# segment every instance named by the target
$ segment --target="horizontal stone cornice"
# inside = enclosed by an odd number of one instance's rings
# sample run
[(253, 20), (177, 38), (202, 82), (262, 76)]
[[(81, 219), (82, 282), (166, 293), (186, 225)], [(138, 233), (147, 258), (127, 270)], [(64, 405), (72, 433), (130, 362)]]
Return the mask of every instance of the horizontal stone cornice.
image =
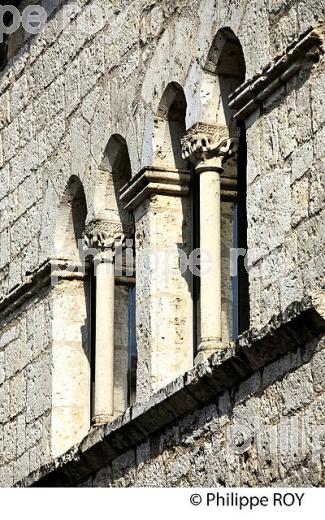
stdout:
[[(95, 472), (111, 463), (115, 458), (145, 441), (152, 435), (181, 418), (210, 403), (215, 402), (224, 391), (237, 385), (268, 364), (288, 353), (304, 348), (310, 342), (321, 336), (325, 331), (325, 320), (318, 311), (319, 301), (315, 307), (312, 298), (306, 297), (303, 301), (293, 303), (282, 313), (273, 317), (269, 323), (260, 330), (252, 329), (240, 336), (237, 341), (226, 349), (218, 352), (154, 394), (148, 402), (135, 404), (121, 416), (112, 422), (92, 430), (82, 442), (54, 461), (44, 466), (21, 481), (17, 486), (44, 486), (51, 487), (73, 486), (85, 480)], [(307, 349), (305, 363), (313, 353)]]
[(325, 27), (323, 23), (315, 27), (307, 30), (286, 49), (285, 53), (280, 56), (270, 63), (258, 74), (238, 87), (229, 97), (229, 105), (231, 109), (235, 110), (234, 119), (246, 119), (252, 112), (261, 107), (267, 98), (275, 91), (283, 85), (292, 77), (299, 72), (305, 62), (317, 59), (320, 54), (324, 52)]
[(189, 194), (190, 174), (189, 170), (161, 168), (153, 166), (148, 166), (141, 169), (139, 173), (133, 177), (129, 183), (123, 187), (120, 193), (121, 200), (125, 203), (125, 209), (130, 210), (134, 209), (146, 199), (156, 194), (175, 196), (185, 196)]
[(14, 288), (0, 299), (0, 320), (2, 321), (9, 317), (13, 314), (15, 310), (23, 305), (27, 301), (37, 294), (45, 287), (50, 285), (51, 275), (51, 264), (49, 260), (40, 266), (32, 273), (28, 275), (22, 284)]
[(47, 287), (51, 288), (51, 281), (52, 277), (56, 277), (60, 280), (82, 280), (85, 278), (85, 274), (78, 270), (72, 271), (67, 268), (67, 262), (58, 260), (52, 260), (48, 259), (36, 269), (26, 277), (22, 283), (0, 299), (0, 321), (7, 320), (14, 317), (13, 313), (19, 308), (34, 297), (39, 295), (40, 291)]

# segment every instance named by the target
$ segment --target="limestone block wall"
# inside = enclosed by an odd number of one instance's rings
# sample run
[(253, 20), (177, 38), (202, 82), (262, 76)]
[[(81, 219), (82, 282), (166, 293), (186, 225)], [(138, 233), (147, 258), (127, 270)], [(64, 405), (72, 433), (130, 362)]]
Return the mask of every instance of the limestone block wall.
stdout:
[[(89, 221), (96, 214), (101, 163), (106, 145), (113, 134), (119, 134), (126, 139), (133, 175), (153, 160), (153, 125), (159, 102), (168, 83), (175, 80), (183, 87), (187, 101), (186, 127), (202, 119), (202, 102), (200, 96), (202, 68), (214, 37), (220, 28), (230, 26), (242, 44), (246, 65), (246, 77), (251, 78), (301, 33), (324, 17), (323, 0), (262, 1), (252, 0), (246, 3), (226, 0), (166, 0), (162, 2), (117, 0), (106, 2), (83, 0), (71, 1), (64, 15), (60, 0), (43, 0), (49, 18), (44, 34), (27, 39), (0, 76), (0, 295), (1, 302), (54, 254), (53, 247), (62, 195), (71, 175), (79, 177), (84, 187)], [(247, 128), (249, 245), (262, 251), (253, 259), (250, 274), (250, 289), (253, 326), (259, 327), (274, 313), (323, 284), (324, 189), (324, 60), (298, 77), (270, 103), (269, 109)], [(51, 295), (40, 293), (32, 301), (16, 311), (0, 330), (0, 448), (0, 485), (10, 485), (46, 461), (50, 454), (49, 442), (51, 399), (51, 342), (48, 328)], [(102, 16), (93, 20), (90, 12), (96, 5)], [(261, 267), (269, 276), (260, 278)], [(284, 265), (284, 273), (278, 273), (279, 265)]]
[(254, 486), (295, 487), (324, 486), (323, 446), (324, 424), (324, 342), (317, 345), (317, 341), (274, 362), (257, 372), (238, 386), (225, 392), (214, 402), (187, 416), (115, 459), (111, 465), (98, 471), (80, 485), (90, 487), (231, 487)]
[(26, 303), (13, 317), (10, 321), (1, 323), (0, 354), (0, 486), (9, 486), (40, 466), (50, 460), (51, 410), (52, 401), (51, 364), (51, 307), (48, 295), (45, 293), (38, 298), (31, 302)]
[(90, 343), (88, 339), (88, 330), (85, 289), (83, 281), (77, 280), (61, 280), (57, 286), (52, 288), (51, 295), (52, 316), (51, 321), (51, 379), (50, 383), (51, 397), (51, 456), (57, 456), (63, 453), (77, 441), (82, 439), (88, 432), (90, 425), (90, 403), (91, 395), (90, 386), (91, 382), (90, 369)]
[(303, 70), (270, 99), (266, 113), (254, 122), (248, 130), (248, 195), (247, 199), (248, 215), (248, 246), (251, 251), (249, 258), (251, 313), (251, 321), (254, 326), (262, 326), (272, 315), (284, 310), (292, 301), (301, 299), (303, 295), (324, 287), (325, 277), (324, 254), (324, 246), (325, 174), (325, 122), (324, 97), (325, 61), (323, 56), (313, 70)]
[(39, 487), (60, 486), (118, 487), (145, 486), (167, 487), (180, 486), (218, 486), (324, 486), (324, 328), (325, 324), (322, 305), (307, 298), (300, 303), (293, 304), (258, 331), (249, 331), (238, 338), (234, 344), (222, 353), (216, 353), (152, 395), (148, 401), (135, 404), (112, 423), (104, 425), (90, 432), (85, 439), (62, 456), (22, 480), (18, 485)]

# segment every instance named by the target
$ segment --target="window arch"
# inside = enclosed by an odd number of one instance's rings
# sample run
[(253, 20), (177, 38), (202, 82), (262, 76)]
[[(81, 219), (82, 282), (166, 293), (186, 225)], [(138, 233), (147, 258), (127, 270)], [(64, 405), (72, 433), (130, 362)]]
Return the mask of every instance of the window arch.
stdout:
[[(219, 30), (211, 45), (202, 75), (201, 90), (201, 101), (202, 117), (205, 125), (212, 125), (211, 128), (222, 127), (240, 127), (239, 148), (237, 154), (229, 157), (222, 163), (220, 216), (221, 224), (221, 299), (217, 307), (221, 304), (221, 341), (223, 345), (228, 343), (249, 327), (249, 311), (248, 278), (244, 263), (244, 252), (247, 248), (246, 186), (246, 148), (245, 127), (233, 119), (234, 113), (229, 106), (229, 95), (245, 80), (245, 60), (240, 42), (231, 29), (225, 28)], [(201, 241), (200, 234), (199, 216), (202, 211), (199, 200), (205, 197), (199, 193), (201, 184), (198, 175), (193, 175), (194, 235), (196, 239), (196, 248)], [(194, 285), (195, 309), (197, 316), (195, 321), (198, 325), (196, 340), (198, 347), (202, 342), (200, 326), (202, 320), (200, 314), (204, 303), (200, 301), (200, 281), (196, 280)]]
[[(108, 175), (107, 181), (108, 191), (113, 193), (107, 207), (111, 204), (115, 206), (116, 217), (119, 219), (125, 240), (130, 240), (128, 248), (128, 257), (129, 271), (127, 272), (126, 257), (124, 253), (122, 260), (122, 275), (116, 275), (115, 288), (115, 315), (114, 319), (115, 329), (114, 347), (115, 351), (114, 362), (114, 414), (118, 415), (124, 412), (128, 405), (134, 403), (136, 391), (136, 376), (137, 354), (135, 327), (135, 273), (131, 274), (132, 268), (135, 264), (134, 233), (134, 221), (132, 213), (124, 209), (124, 205), (120, 199), (120, 192), (125, 185), (130, 182), (132, 175), (130, 159), (126, 139), (115, 133), (110, 139), (105, 150), (102, 166), (107, 169)], [(132, 252), (133, 260), (129, 259)]]
[(185, 123), (187, 103), (183, 89), (177, 82), (172, 82), (167, 85), (162, 96), (156, 113), (154, 135), (153, 140), (154, 156), (153, 165), (158, 167), (182, 169), (186, 168), (187, 164), (182, 158), (180, 141), (186, 130)]
[(60, 203), (55, 231), (54, 246), (57, 258), (62, 260), (71, 261), (78, 261), (79, 257), (79, 246), (78, 241), (82, 240), (83, 233), (87, 216), (87, 205), (83, 186), (80, 180), (77, 176), (71, 176), (64, 190)]
[(52, 450), (54, 457), (62, 454), (74, 444), (80, 441), (89, 430), (90, 422), (90, 353), (88, 327), (89, 323), (88, 290), (81, 267), (80, 248), (80, 243), (85, 225), (87, 213), (87, 205), (83, 186), (78, 177), (72, 176), (65, 187), (58, 210), (54, 241), (55, 251), (55, 262), (58, 267), (58, 276), (52, 290), (52, 311), (53, 315), (52, 326), (52, 384), (53, 388), (52, 399)]
[[(135, 393), (136, 348), (135, 333), (135, 276), (133, 271), (134, 259), (134, 227), (132, 214), (124, 209), (120, 199), (120, 190), (131, 180), (131, 167), (126, 140), (115, 133), (109, 140), (105, 150), (99, 171), (94, 194), (94, 214), (91, 220), (87, 225), (87, 233), (91, 236), (99, 232), (104, 234), (107, 240), (113, 242), (118, 238), (111, 251), (114, 257), (114, 268), (113, 295), (105, 294), (105, 288), (101, 287), (102, 281), (97, 275), (98, 266), (90, 269), (89, 278), (92, 289), (90, 295), (93, 320), (92, 351), (92, 417), (95, 424), (101, 423), (121, 414), (133, 402)], [(107, 341), (107, 345), (103, 344), (101, 337), (106, 329), (109, 321), (113, 329), (113, 336)], [(112, 303), (112, 309), (107, 308), (107, 316), (99, 315), (98, 306), (106, 305), (109, 299)], [(108, 348), (112, 351), (112, 367), (107, 361), (104, 350)], [(106, 395), (101, 389), (106, 385)], [(107, 366), (103, 368), (105, 362)]]

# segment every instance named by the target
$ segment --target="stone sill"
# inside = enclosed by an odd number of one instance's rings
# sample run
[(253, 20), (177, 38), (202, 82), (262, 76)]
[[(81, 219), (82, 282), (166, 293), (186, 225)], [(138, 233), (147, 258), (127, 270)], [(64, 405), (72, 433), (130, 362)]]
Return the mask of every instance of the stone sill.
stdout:
[(325, 319), (315, 307), (312, 299), (307, 296), (304, 300), (292, 304), (282, 313), (272, 318), (269, 323), (260, 330), (251, 329), (239, 337), (237, 341), (224, 350), (216, 353), (157, 392), (153, 394), (151, 399), (144, 403), (136, 403), (123, 414), (112, 422), (92, 429), (83, 441), (55, 460), (29, 475), (15, 486), (35, 486), (39, 487), (74, 486), (86, 479), (95, 472), (111, 463), (113, 459), (146, 440), (151, 435), (184, 416), (212, 402), (225, 390), (238, 384), (266, 365), (287, 353), (298, 349), (325, 332)]

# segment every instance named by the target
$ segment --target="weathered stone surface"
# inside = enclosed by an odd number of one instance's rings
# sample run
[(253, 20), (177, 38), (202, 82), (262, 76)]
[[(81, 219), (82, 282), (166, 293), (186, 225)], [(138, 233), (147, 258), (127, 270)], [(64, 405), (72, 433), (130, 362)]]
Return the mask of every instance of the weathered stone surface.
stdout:
[[(309, 307), (311, 303), (305, 302), (305, 310), (300, 314), (299, 306), (290, 306), (283, 315), (277, 317), (260, 332), (252, 331), (238, 340), (234, 348), (220, 355), (216, 355), (187, 373), (182, 385), (169, 385), (153, 396), (152, 400), (140, 406), (135, 404), (130, 411), (130, 416), (117, 420), (106, 427), (101, 427), (91, 433), (85, 441), (52, 464), (43, 468), (40, 485), (71, 485), (87, 479), (98, 470), (111, 464), (113, 473), (106, 485), (134, 485), (143, 466), (150, 465), (152, 459), (157, 469), (157, 456), (165, 454), (163, 464), (167, 472), (164, 478), (159, 474), (155, 485), (176, 485), (184, 485), (187, 478), (189, 485), (197, 485), (198, 473), (194, 472), (192, 477), (186, 477), (190, 467), (187, 462), (170, 464), (166, 459), (169, 450), (174, 454), (174, 446), (185, 446), (184, 457), (191, 456), (191, 450), (198, 449), (200, 439), (211, 436), (215, 443), (223, 440), (226, 427), (228, 440), (224, 445), (224, 455), (231, 458), (230, 462), (239, 463), (238, 457), (248, 450), (248, 439), (254, 438), (254, 450), (259, 450), (265, 430), (267, 435), (270, 422), (283, 421), (288, 413), (305, 415), (315, 401), (312, 382), (311, 368), (307, 364), (317, 356), (318, 351), (322, 352), (323, 342), (312, 341), (313, 333), (324, 331), (324, 321), (317, 312)], [(231, 463), (225, 470), (227, 485), (248, 484), (252, 474), (248, 468), (242, 476), (233, 474)], [(181, 397), (188, 393), (194, 397), (192, 408), (188, 407), (185, 414), (181, 407), (172, 408), (175, 398), (174, 391)], [(275, 475), (267, 473), (264, 480), (256, 479), (256, 485), (271, 484)], [(24, 481), (24, 485), (38, 484), (39, 472)], [(213, 474), (206, 476), (205, 485), (216, 485)], [(273, 457), (272, 446), (265, 447), (268, 457)], [(230, 400), (224, 393), (224, 388), (230, 388)], [(289, 349), (294, 353), (278, 358)], [(243, 381), (236, 394), (234, 390), (240, 381)], [(133, 435), (134, 427), (139, 428), (137, 437)], [(301, 388), (300, 383), (302, 377), (307, 384)], [(150, 444), (142, 444), (149, 436)], [(177, 417), (177, 426), (170, 426)], [(154, 446), (158, 446), (158, 452), (152, 451)], [(191, 464), (197, 464), (195, 456)], [(109, 469), (104, 474), (111, 475)]]
[[(323, 421), (324, 361), (318, 334), (323, 334), (319, 315), (305, 299), (313, 292), (324, 288), (324, 145), (324, 29), (318, 27), (324, 11), (319, 0), (295, 2), (265, 0), (252, 2), (188, 0), (102, 2), (98, 0), (58, 1), (45, 2), (50, 16), (44, 32), (25, 41), (0, 76), (0, 486), (36, 484), (39, 479), (53, 478), (54, 483), (96, 486), (325, 485), (320, 456), (310, 457), (311, 445), (298, 446), (296, 454), (284, 447), (274, 454), (271, 440), (280, 432), (299, 428), (309, 440)], [(232, 246), (233, 202), (222, 202), (223, 337), (226, 349), (193, 369), (192, 329), (193, 319), (191, 280), (180, 274), (176, 246), (190, 252), (192, 237), (192, 190), (187, 198), (160, 195), (142, 202), (142, 213), (137, 215), (136, 237), (138, 261), (146, 243), (154, 252), (172, 251), (171, 273), (141, 269), (138, 262), (137, 314), (140, 352), (138, 367), (138, 402), (123, 414), (127, 400), (125, 380), (127, 333), (121, 310), (127, 291), (116, 306), (116, 328), (122, 328), (114, 368), (125, 376), (116, 378), (115, 407), (121, 416), (105, 426), (90, 431), (90, 351), (86, 347), (89, 333), (85, 303), (88, 289), (81, 282), (70, 306), (65, 294), (55, 302), (48, 261), (55, 256), (55, 246), (76, 222), (62, 203), (71, 174), (82, 182), (88, 222), (108, 209), (115, 187), (108, 193), (105, 183), (113, 175), (111, 162), (103, 160), (109, 139), (114, 135), (125, 139), (132, 176), (158, 161), (163, 168), (179, 156), (166, 117), (169, 107), (160, 104), (169, 82), (183, 89), (186, 100), (186, 127), (177, 130), (177, 136), (208, 116), (217, 122), (219, 105), (226, 103), (229, 92), (219, 92), (215, 74), (209, 74), (209, 89), (205, 85), (207, 56), (218, 31), (230, 27), (242, 45), (246, 74), (245, 85), (232, 96), (247, 128), (247, 163), (248, 265), (250, 284), (250, 331), (231, 346), (232, 300), (228, 250)], [(53, 467), (53, 453), (62, 453), (82, 438), (81, 444), (64, 454)], [(58, 449), (54, 433), (65, 438)], [(119, 157), (117, 171), (124, 170), (123, 158)], [(62, 395), (70, 406), (63, 412)], [(60, 431), (60, 421), (72, 429)], [(61, 411), (53, 422), (55, 408)]]

